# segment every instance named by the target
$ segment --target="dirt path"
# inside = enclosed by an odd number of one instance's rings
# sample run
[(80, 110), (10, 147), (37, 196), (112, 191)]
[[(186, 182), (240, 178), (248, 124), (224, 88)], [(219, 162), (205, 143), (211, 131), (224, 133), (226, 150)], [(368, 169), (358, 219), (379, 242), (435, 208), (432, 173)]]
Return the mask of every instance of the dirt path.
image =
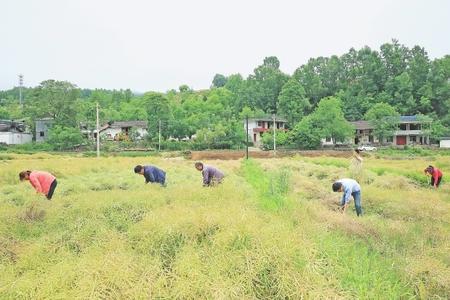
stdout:
[[(313, 150), (309, 151), (278, 151), (275, 157), (272, 151), (249, 151), (249, 157), (254, 158), (260, 158), (287, 157), (297, 155), (309, 157), (329, 156), (334, 157), (342, 157), (347, 158), (351, 156), (351, 151), (322, 150)], [(224, 160), (234, 160), (244, 158), (246, 154), (245, 151), (221, 150), (215, 151), (192, 151), (187, 157), (193, 160), (200, 160), (204, 159), (211, 160), (217, 159)]]

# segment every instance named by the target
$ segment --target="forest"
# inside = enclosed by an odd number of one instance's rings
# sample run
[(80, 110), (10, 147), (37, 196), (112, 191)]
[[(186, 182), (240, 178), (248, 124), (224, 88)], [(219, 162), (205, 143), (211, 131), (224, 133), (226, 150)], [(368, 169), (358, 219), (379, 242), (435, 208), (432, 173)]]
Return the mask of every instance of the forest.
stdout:
[[(377, 125), (381, 119), (391, 120), (400, 115), (419, 115), (432, 121), (431, 136), (434, 141), (443, 136), (450, 134), (450, 55), (431, 60), (424, 48), (419, 46), (410, 48), (393, 39), (376, 50), (366, 47), (357, 50), (352, 48), (345, 54), (337, 56), (311, 58), (303, 65), (297, 68), (293, 74), (287, 74), (280, 69), (280, 60), (274, 56), (269, 56), (245, 78), (240, 74), (217, 74), (213, 76), (210, 88), (205, 90), (194, 90), (186, 84), (163, 93), (151, 91), (140, 93), (126, 89), (115, 90), (97, 89), (85, 89), (70, 82), (52, 79), (41, 82), (38, 86), (22, 88), (23, 104), (19, 104), (19, 87), (0, 91), (0, 119), (24, 119), (33, 129), (34, 119), (51, 117), (55, 120), (49, 143), (64, 139), (67, 147), (84, 142), (79, 129), (81, 124), (90, 129), (95, 129), (96, 103), (100, 106), (101, 123), (125, 120), (148, 120), (149, 132), (146, 142), (155, 142), (158, 137), (158, 128), (160, 121), (163, 140), (189, 138), (195, 135), (197, 142), (208, 148), (232, 148), (241, 146), (246, 139), (242, 121), (247, 116), (275, 115), (288, 119), (289, 132), (280, 132), (281, 144), (290, 145), (301, 148), (319, 148), (321, 138), (334, 137), (336, 141), (343, 141), (354, 133), (349, 121), (368, 120)], [(381, 135), (388, 135), (392, 125), (377, 129)]]

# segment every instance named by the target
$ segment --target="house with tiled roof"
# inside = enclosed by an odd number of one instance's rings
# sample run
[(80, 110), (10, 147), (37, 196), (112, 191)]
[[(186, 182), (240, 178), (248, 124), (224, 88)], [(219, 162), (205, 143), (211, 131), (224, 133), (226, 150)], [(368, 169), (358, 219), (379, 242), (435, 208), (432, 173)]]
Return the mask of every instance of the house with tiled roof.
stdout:
[[(135, 121), (118, 121), (110, 122), (99, 128), (100, 136), (108, 140), (119, 140), (122, 138), (127, 138), (134, 129), (140, 138), (142, 138), (148, 135), (148, 121), (137, 120)], [(94, 130), (94, 139), (96, 136), (96, 130)]]
[(431, 122), (421, 120), (418, 116), (414, 115), (415, 116), (400, 116), (398, 124), (398, 128), (394, 133), (392, 137), (385, 138), (383, 141), (379, 141), (373, 132), (375, 127), (368, 121), (363, 121), (363, 120), (352, 122), (351, 123), (355, 128), (354, 144), (358, 145), (369, 144), (381, 144), (404, 145), (412, 145), (416, 144), (425, 145), (429, 145), (430, 143), (429, 131)]

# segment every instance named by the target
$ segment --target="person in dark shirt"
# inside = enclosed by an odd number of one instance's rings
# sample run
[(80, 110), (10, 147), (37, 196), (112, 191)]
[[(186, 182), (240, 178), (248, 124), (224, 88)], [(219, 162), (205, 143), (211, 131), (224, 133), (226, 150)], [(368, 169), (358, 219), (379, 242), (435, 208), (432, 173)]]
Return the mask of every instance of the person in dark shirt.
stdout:
[(201, 162), (195, 162), (195, 167), (197, 170), (202, 172), (203, 180), (203, 186), (215, 186), (221, 183), (224, 177), (224, 175), (221, 171), (216, 168), (211, 166), (205, 165)]
[(134, 172), (137, 174), (143, 175), (145, 178), (145, 183), (158, 183), (162, 185), (162, 186), (166, 186), (165, 182), (166, 178), (166, 173), (162, 170), (154, 166), (147, 165), (147, 166), (138, 165), (134, 168)]

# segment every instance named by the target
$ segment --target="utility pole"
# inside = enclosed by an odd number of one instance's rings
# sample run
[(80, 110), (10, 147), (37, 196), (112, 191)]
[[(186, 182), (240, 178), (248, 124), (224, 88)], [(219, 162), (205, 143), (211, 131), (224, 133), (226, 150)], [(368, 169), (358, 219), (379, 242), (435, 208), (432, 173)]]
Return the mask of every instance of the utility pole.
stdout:
[(23, 76), (24, 78), (23, 74), (19, 74), (18, 76), (19, 78), (19, 103), (21, 108), (23, 108), (22, 99), (22, 94), (23, 80)]
[(274, 156), (276, 156), (276, 116), (277, 115), (273, 114), (273, 149), (274, 153), (273, 151)]
[(249, 157), (248, 147), (249, 141), (248, 123), (248, 114), (246, 117), (246, 157), (247, 161)]
[(97, 157), (100, 157), (100, 139), (99, 134), (100, 136), (99, 127), (99, 106), (97, 102), (96, 109), (96, 126), (97, 130), (96, 143)]
[(159, 120), (159, 128), (158, 143), (158, 151), (161, 151), (161, 120)]

